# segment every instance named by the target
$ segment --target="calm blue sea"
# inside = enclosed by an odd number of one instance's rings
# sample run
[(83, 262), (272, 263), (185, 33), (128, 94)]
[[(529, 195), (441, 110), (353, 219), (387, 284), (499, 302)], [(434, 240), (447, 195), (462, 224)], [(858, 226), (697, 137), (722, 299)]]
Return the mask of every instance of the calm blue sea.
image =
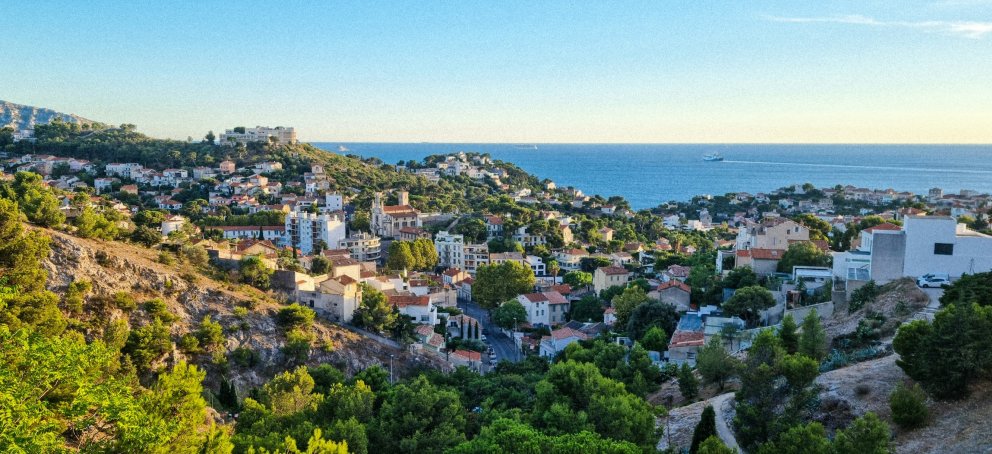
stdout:
[[(969, 146), (955, 145), (764, 145), (538, 144), (536, 149), (525, 149), (506, 144), (387, 143), (314, 143), (318, 147), (337, 153), (341, 145), (349, 149), (348, 153), (369, 157), (377, 157), (390, 164), (403, 160), (419, 160), (429, 155), (466, 151), (490, 153), (493, 158), (511, 162), (541, 178), (550, 178), (560, 186), (576, 186), (588, 194), (621, 195), (636, 209), (649, 208), (671, 200), (684, 201), (696, 195), (745, 191), (753, 193), (767, 191), (792, 184), (809, 182), (819, 187), (840, 184), (872, 188), (889, 188), (924, 193), (931, 187), (942, 187), (947, 193), (967, 189), (992, 193), (992, 145)], [(726, 159), (722, 162), (704, 162), (701, 157), (712, 152), (720, 152)]]

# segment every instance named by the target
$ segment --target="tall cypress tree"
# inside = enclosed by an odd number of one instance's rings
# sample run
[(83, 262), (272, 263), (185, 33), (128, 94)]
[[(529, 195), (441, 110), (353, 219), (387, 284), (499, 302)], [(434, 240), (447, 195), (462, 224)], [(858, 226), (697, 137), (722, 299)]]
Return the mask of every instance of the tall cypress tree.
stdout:
[(700, 444), (711, 436), (715, 436), (717, 435), (715, 423), (715, 410), (711, 405), (707, 405), (702, 412), (700, 421), (695, 428), (693, 435), (692, 443), (690, 449), (690, 453), (695, 454), (698, 450)]

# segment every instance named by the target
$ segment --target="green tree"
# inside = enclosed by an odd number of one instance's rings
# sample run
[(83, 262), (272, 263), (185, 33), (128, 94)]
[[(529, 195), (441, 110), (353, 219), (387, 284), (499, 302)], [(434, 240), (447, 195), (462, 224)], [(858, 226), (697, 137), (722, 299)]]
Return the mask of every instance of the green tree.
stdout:
[(477, 271), (475, 281), (472, 287), (473, 299), (484, 307), (494, 308), (501, 303), (522, 294), (532, 291), (536, 281), (531, 268), (514, 261), (506, 261), (495, 265), (482, 265)]
[(787, 314), (784, 318), (778, 331), (778, 335), (782, 345), (788, 353), (794, 353), (798, 351), (799, 345), (799, 336), (797, 332), (797, 326), (791, 314)]
[(515, 329), (519, 323), (525, 323), (527, 320), (527, 314), (526, 310), (520, 302), (514, 299), (511, 299), (492, 310), (492, 321), (499, 327), (507, 329)]
[(665, 330), (657, 326), (653, 326), (647, 330), (640, 340), (641, 345), (648, 350), (660, 352), (667, 350), (667, 347), (669, 338)]
[(622, 293), (612, 298), (611, 304), (614, 309), (617, 319), (616, 324), (619, 326), (626, 326), (635, 308), (649, 301), (649, 299), (645, 291), (640, 286), (632, 286), (624, 289)]
[(151, 248), (161, 242), (162, 236), (160, 232), (149, 227), (143, 226), (137, 226), (132, 232), (130, 236), (131, 241), (145, 246)]
[(716, 436), (711, 436), (700, 444), (699, 448), (696, 452), (696, 454), (737, 454), (737, 451), (728, 447)]
[(813, 242), (799, 242), (790, 245), (783, 255), (777, 266), (778, 271), (783, 272), (791, 273), (794, 266), (819, 266), (817, 267), (829, 266), (831, 262), (831, 256), (827, 253), (820, 249)]
[(757, 326), (759, 320), (761, 311), (772, 307), (776, 304), (774, 297), (770, 291), (763, 287), (759, 286), (751, 286), (738, 289), (730, 299), (723, 303), (722, 307), (728, 314), (739, 316), (751, 327)]
[(285, 330), (300, 329), (309, 329), (313, 324), (317, 314), (311, 309), (296, 303), (281, 308), (277, 313), (276, 318), (276, 323)]
[(592, 285), (593, 277), (591, 273), (583, 271), (570, 271), (563, 276), (563, 282), (576, 289), (580, 289)]
[(587, 294), (578, 301), (572, 303), (570, 309), (570, 319), (584, 322), (588, 321), (595, 322), (599, 322), (603, 321), (604, 309), (603, 305), (600, 299), (593, 294)]
[(65, 217), (60, 208), (59, 201), (51, 189), (45, 186), (40, 175), (28, 172), (17, 172), (12, 187), (15, 196), (18, 203), (30, 222), (46, 227), (56, 227), (64, 223)]
[(758, 285), (758, 278), (755, 272), (748, 266), (743, 266), (732, 269), (722, 280), (721, 283), (724, 288), (738, 289), (741, 288)]
[(329, 273), (332, 269), (332, 265), (329, 259), (323, 256), (314, 257), (311, 263), (310, 273), (315, 276)]
[(914, 429), (924, 426), (929, 416), (929, 411), (926, 405), (926, 395), (917, 383), (911, 386), (901, 383), (892, 392), (889, 397), (889, 403), (892, 414), (893, 421), (901, 427), (905, 429)]
[(404, 241), (394, 241), (389, 245), (386, 264), (387, 268), (398, 271), (403, 270), (413, 270), (417, 268), (419, 264), (412, 251), (410, 242)]
[(763, 444), (757, 452), (760, 454), (832, 454), (832, 449), (824, 428), (819, 422), (813, 422), (806, 425), (800, 425), (794, 426), (779, 434), (773, 442)]
[(389, 304), (385, 294), (378, 290), (364, 283), (361, 284), (362, 294), (362, 299), (358, 307), (354, 312), (352, 321), (355, 325), (369, 330), (378, 333), (389, 331), (396, 324), (396, 316)]
[(270, 281), (273, 270), (266, 265), (258, 256), (249, 256), (240, 260), (239, 265), (239, 270), (242, 282), (244, 282), (262, 290), (267, 290), (270, 286)]
[(727, 380), (736, 375), (740, 364), (738, 360), (727, 352), (720, 336), (714, 336), (701, 348), (697, 356), (696, 366), (704, 382), (708, 384), (717, 384), (721, 392), (724, 388), (725, 384)]
[(799, 339), (798, 352), (819, 361), (825, 358), (827, 353), (827, 346), (826, 333), (820, 322), (819, 316), (814, 308), (803, 320), (802, 325), (802, 332)]
[(401, 384), (394, 387), (382, 404), (373, 434), (375, 445), (385, 452), (405, 452), (409, 453), (432, 452), (442, 452), (466, 440), (464, 432), (466, 421), (458, 394), (453, 391), (439, 388), (430, 383), (425, 377), (419, 376), (408, 384)]
[(698, 396), (698, 381), (688, 363), (683, 363), (678, 374), (678, 383), (680, 392), (685, 399), (690, 401), (694, 399)]
[(834, 440), (834, 452), (838, 454), (863, 454), (867, 453), (878, 454), (884, 454), (893, 452), (891, 445), (891, 431), (887, 424), (880, 419), (871, 411), (854, 420), (846, 429), (837, 431)]
[(122, 351), (130, 357), (134, 365), (142, 372), (149, 371), (153, 361), (159, 359), (172, 348), (168, 327), (157, 316), (152, 323), (138, 328), (131, 331)]
[(489, 453), (524, 454), (542, 453), (555, 454), (566, 454), (582, 452), (590, 452), (606, 454), (633, 454), (643, 452), (639, 447), (629, 442), (610, 440), (590, 431), (552, 436), (545, 434), (521, 421), (508, 418), (501, 418), (484, 426), (480, 434), (469, 442), (463, 443), (448, 451), (449, 454), (466, 454)]
[(715, 412), (712, 405), (707, 405), (702, 412), (701, 417), (694, 430), (690, 449), (690, 453), (697, 453), (701, 444), (707, 439), (713, 436), (717, 436), (715, 417)]
[(212, 350), (218, 347), (223, 346), (225, 339), (222, 326), (218, 323), (214, 321), (208, 315), (203, 318), (199, 327), (196, 333), (196, 337), (199, 341), (199, 345), (208, 350)]
[(630, 313), (629, 318), (625, 325), (628, 336), (634, 339), (642, 338), (646, 331), (652, 327), (658, 327), (662, 329), (667, 333), (674, 333), (678, 322), (680, 318), (674, 307), (670, 304), (655, 300), (650, 300), (639, 305)]

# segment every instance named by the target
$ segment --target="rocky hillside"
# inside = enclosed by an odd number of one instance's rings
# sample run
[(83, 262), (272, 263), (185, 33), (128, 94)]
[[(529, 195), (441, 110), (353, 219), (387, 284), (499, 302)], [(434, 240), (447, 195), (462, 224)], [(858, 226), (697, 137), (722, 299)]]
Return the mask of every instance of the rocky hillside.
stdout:
[(72, 114), (61, 113), (50, 109), (17, 104), (6, 101), (0, 100), (0, 128), (9, 126), (17, 130), (28, 129), (33, 128), (35, 124), (46, 124), (57, 118), (59, 118), (66, 122), (82, 124), (92, 124), (94, 121)]
[[(276, 325), (273, 317), (282, 304), (271, 296), (252, 289), (216, 281), (183, 269), (181, 265), (165, 265), (157, 262), (154, 251), (122, 243), (82, 239), (55, 231), (45, 231), (52, 239), (52, 253), (45, 264), (49, 277), (49, 288), (57, 294), (64, 295), (70, 283), (77, 281), (89, 281), (92, 285), (82, 317), (83, 330), (88, 338), (101, 338), (106, 321), (125, 318), (133, 328), (147, 323), (150, 316), (145, 313), (141, 303), (156, 298), (165, 301), (169, 310), (176, 318), (170, 329), (174, 340), (193, 330), (204, 316), (209, 315), (224, 327), (227, 353), (239, 347), (250, 348), (259, 354), (258, 364), (252, 367), (240, 367), (232, 363), (218, 366), (209, 355), (187, 357), (177, 349), (162, 361), (169, 362), (181, 360), (191, 361), (217, 373), (208, 373), (206, 387), (215, 389), (220, 375), (226, 375), (241, 392), (263, 383), (277, 372), (291, 366), (280, 350), (286, 343), (285, 335)], [(314, 325), (318, 340), (306, 364), (331, 363), (349, 375), (372, 365), (388, 365), (391, 354), (395, 356), (396, 375), (403, 375), (407, 368), (420, 364), (431, 365), (431, 358), (415, 357), (408, 352), (385, 345), (332, 324), (319, 321)], [(138, 304), (138, 309), (126, 312), (110, 302), (119, 291), (130, 294)], [(248, 308), (248, 316), (238, 317), (233, 311), (239, 307)]]

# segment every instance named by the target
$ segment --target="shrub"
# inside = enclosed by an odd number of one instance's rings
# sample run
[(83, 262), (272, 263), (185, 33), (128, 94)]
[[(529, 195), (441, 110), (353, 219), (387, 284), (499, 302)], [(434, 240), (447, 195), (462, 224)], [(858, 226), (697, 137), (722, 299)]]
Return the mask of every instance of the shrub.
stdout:
[(191, 333), (187, 333), (182, 336), (179, 342), (179, 348), (183, 351), (189, 354), (195, 354), (201, 352), (200, 343), (197, 337)]
[(159, 298), (155, 298), (144, 303), (143, 308), (151, 317), (160, 318), (165, 324), (170, 324), (177, 318), (169, 311), (165, 302)]
[(854, 312), (862, 308), (867, 304), (873, 303), (880, 292), (879, 288), (873, 280), (869, 280), (866, 284), (852, 292), (849, 301), (849, 312)]
[(305, 331), (295, 329), (287, 333), (287, 340), (285, 345), (282, 349), (282, 352), (290, 362), (300, 363), (306, 360), (309, 356), (314, 339), (314, 335)]
[(175, 263), (174, 256), (168, 252), (163, 251), (158, 254), (158, 261), (163, 264), (168, 265), (172, 265)]
[(893, 421), (901, 427), (905, 429), (912, 429), (922, 427), (930, 415), (926, 403), (926, 395), (917, 383), (910, 387), (900, 383), (889, 396), (889, 403), (892, 413)]
[(258, 353), (249, 347), (238, 347), (230, 353), (231, 360), (236, 364), (242, 367), (251, 368), (258, 364), (260, 357)]
[(289, 330), (293, 329), (308, 328), (312, 326), (315, 316), (315, 312), (311, 309), (295, 303), (281, 309), (277, 314), (276, 319), (277, 324), (284, 329)]
[(137, 308), (137, 303), (134, 299), (129, 293), (123, 292), (116, 292), (113, 297), (113, 301), (116, 306), (123, 311), (128, 312), (132, 311)]

